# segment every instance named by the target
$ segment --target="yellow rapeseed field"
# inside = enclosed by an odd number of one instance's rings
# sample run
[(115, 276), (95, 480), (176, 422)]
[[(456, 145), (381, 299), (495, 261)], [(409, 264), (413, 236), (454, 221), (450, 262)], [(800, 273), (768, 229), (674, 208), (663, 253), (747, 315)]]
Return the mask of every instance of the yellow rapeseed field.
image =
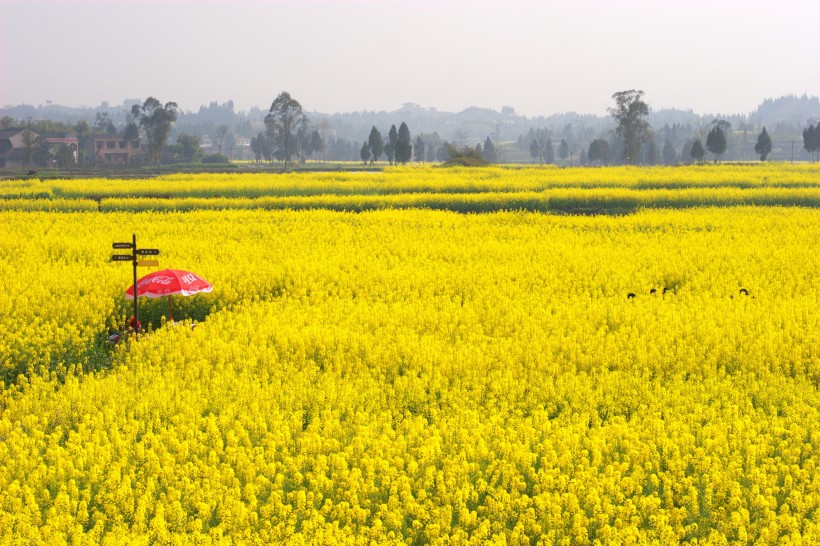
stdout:
[[(818, 191), (816, 168), (772, 166), (652, 169), (492, 169), (484, 171), (417, 169), (418, 185), (412, 188), (412, 169), (336, 175), (267, 175), (271, 186), (282, 183), (293, 189), (274, 193), (263, 175), (197, 175), (183, 182), (196, 190), (177, 192), (171, 177), (140, 182), (89, 180), (0, 183), (0, 378), (0, 544), (395, 544), (811, 544), (820, 542), (820, 209), (799, 192)], [(113, 241), (127, 241), (134, 232), (143, 246), (160, 248), (160, 268), (190, 269), (215, 284), (211, 294), (175, 299), (174, 318), (196, 319), (198, 327), (165, 324), (165, 300), (140, 302), (147, 333), (112, 346), (105, 342), (109, 328), (121, 328), (131, 311), (122, 294), (131, 282), (130, 264), (108, 262)], [(554, 215), (532, 206), (468, 208), (458, 203), (540, 192), (588, 192), (615, 201), (632, 191), (641, 204), (611, 208), (618, 214)], [(767, 192), (805, 206), (694, 206), (707, 195)], [(653, 191), (694, 192), (677, 202), (688, 209), (644, 208)], [(372, 207), (343, 207), (343, 199), (387, 198)], [(308, 200), (290, 208), (248, 201), (298, 198)], [(397, 192), (369, 191), (393, 175)]]

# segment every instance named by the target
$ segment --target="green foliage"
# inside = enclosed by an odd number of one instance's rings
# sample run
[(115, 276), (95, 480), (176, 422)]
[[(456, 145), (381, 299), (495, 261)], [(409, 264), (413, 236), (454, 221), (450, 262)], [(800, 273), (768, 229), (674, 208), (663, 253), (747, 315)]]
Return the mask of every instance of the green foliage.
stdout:
[(97, 112), (95, 116), (94, 131), (98, 133), (104, 133), (110, 135), (117, 135), (117, 130), (113, 122), (110, 118), (108, 112)]
[(360, 150), (360, 157), (364, 165), (366, 165), (371, 156), (369, 144), (367, 141), (364, 141), (362, 147)]
[(308, 153), (312, 154), (324, 152), (324, 143), (321, 135), (318, 130), (314, 130), (311, 134), (310, 139), (308, 146)]
[(395, 125), (392, 125), (388, 133), (388, 141), (384, 147), (384, 153), (387, 157), (388, 160), (391, 165), (394, 164), (396, 147), (398, 142), (398, 133)]
[(69, 168), (75, 164), (75, 158), (74, 154), (75, 152), (74, 145), (69, 145), (65, 143), (60, 143), (55, 154), (55, 160), (59, 168)]
[(485, 141), (482, 153), (484, 159), (489, 163), (493, 163), (497, 162), (497, 154), (495, 146), (489, 136), (488, 136)]
[(467, 167), (477, 167), (489, 165), (480, 151), (470, 147), (458, 148), (448, 144), (447, 149), (449, 159), (442, 165), (448, 167), (462, 166)]
[(203, 156), (201, 162), (207, 164), (230, 164), (230, 160), (227, 156), (217, 153), (207, 154)]
[(192, 163), (200, 160), (202, 153), (200, 147), (200, 139), (196, 136), (183, 133), (177, 139), (177, 145), (180, 147), (178, 151), (180, 161), (184, 163)]
[(699, 162), (703, 161), (705, 155), (705, 151), (700, 140), (697, 138), (692, 146), (690, 153), (691, 158), (695, 161)]
[(292, 98), (288, 92), (282, 91), (272, 103), (268, 115), (264, 118), (270, 146), (275, 142), (278, 147), (278, 155), (284, 162), (284, 168), (287, 169), (289, 159), (294, 154), (297, 136), (296, 132), (306, 124), (307, 119), (299, 102)]
[(590, 145), (587, 155), (590, 162), (598, 162), (603, 165), (609, 163), (611, 159), (611, 148), (609, 143), (604, 139), (594, 139)]
[(403, 165), (409, 162), (412, 158), (412, 147), (409, 129), (406, 123), (402, 122), (399, 128), (394, 152), (395, 158), (395, 162)]
[(561, 160), (566, 160), (570, 153), (569, 146), (566, 140), (562, 138), (559, 147), (558, 155)]
[(715, 125), (707, 135), (706, 146), (709, 152), (715, 154), (715, 162), (718, 162), (718, 157), (725, 153), (727, 146), (727, 139), (725, 134), (720, 125)]
[(815, 157), (812, 158), (816, 160), (818, 151), (820, 151), (820, 123), (816, 126), (810, 124), (808, 128), (804, 129), (803, 134), (804, 148)]
[(424, 162), (425, 158), (425, 142), (420, 138), (422, 137), (418, 135), (414, 147), (414, 159), (418, 162)]
[(554, 163), (555, 159), (555, 155), (554, 150), (551, 139), (547, 139), (544, 146), (543, 151), (543, 159), (545, 163), (550, 164)]
[(772, 141), (764, 125), (761, 133), (758, 137), (757, 142), (754, 148), (756, 153), (760, 154), (760, 160), (765, 161), (772, 149)]
[(368, 143), (370, 154), (370, 163), (372, 164), (379, 159), (385, 149), (385, 145), (381, 134), (375, 126), (373, 126), (368, 139)]
[(141, 105), (137, 104), (133, 105), (131, 112), (134, 119), (140, 126), (145, 134), (148, 141), (148, 147), (149, 159), (153, 165), (158, 165), (162, 151), (171, 129), (178, 116), (178, 105), (172, 101), (162, 105), (155, 97), (150, 97)]
[(659, 155), (656, 143), (652, 140), (649, 144), (647, 152), (647, 164), (652, 165), (657, 165), (659, 162)]
[(677, 160), (677, 155), (673, 146), (671, 142), (667, 139), (665, 143), (662, 151), (663, 161), (665, 165), (674, 165)]
[(623, 157), (629, 165), (639, 157), (642, 143), (649, 141), (651, 134), (649, 123), (643, 119), (649, 112), (647, 104), (641, 99), (645, 92), (638, 90), (629, 90), (615, 93), (612, 97), (616, 103), (616, 108), (608, 108), (609, 113), (613, 116), (618, 123), (616, 134), (624, 139)]

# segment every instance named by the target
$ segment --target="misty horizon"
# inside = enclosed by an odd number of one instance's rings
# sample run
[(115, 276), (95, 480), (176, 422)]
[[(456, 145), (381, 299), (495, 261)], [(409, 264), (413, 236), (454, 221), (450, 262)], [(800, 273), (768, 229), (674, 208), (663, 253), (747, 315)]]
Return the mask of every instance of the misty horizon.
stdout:
[[(487, 110), (501, 115), (506, 108), (512, 109), (512, 115), (529, 119), (549, 118), (553, 116), (570, 115), (597, 117), (610, 117), (605, 108), (601, 113), (585, 112), (571, 110), (544, 112), (531, 115), (519, 112), (515, 105), (506, 103), (498, 107), (471, 105), (455, 110), (448, 110), (429, 105), (422, 105), (409, 100), (391, 109), (380, 109), (366, 108), (359, 110), (349, 110), (330, 112), (311, 108), (308, 104), (301, 104), (307, 113), (330, 116), (358, 114), (372, 114), (393, 113), (409, 107), (444, 114), (457, 114), (473, 110)], [(755, 113), (763, 102), (787, 98), (805, 99), (818, 101), (818, 96), (805, 93), (791, 93), (777, 97), (763, 97), (753, 109), (746, 112), (721, 112), (717, 111), (699, 112), (692, 108), (675, 105), (659, 108), (653, 106), (649, 97), (644, 97), (652, 112), (681, 112), (703, 117), (717, 116), (740, 117), (747, 117)], [(126, 98), (118, 102), (104, 100), (97, 105), (79, 104), (65, 104), (48, 101), (38, 104), (23, 103), (3, 105), (0, 110), (10, 110), (22, 107), (40, 109), (59, 108), (96, 111), (121, 107), (127, 110), (134, 104), (141, 104), (147, 97)], [(236, 115), (248, 116), (254, 111), (268, 111), (268, 106), (261, 105), (239, 108), (233, 99), (207, 101), (194, 108), (188, 108), (172, 98), (155, 97), (163, 103), (175, 102), (182, 114), (195, 114), (202, 109), (214, 104), (221, 105), (233, 104)]]
[(388, 112), (408, 102), (446, 112), (459, 112), (472, 107), (498, 110), (507, 104), (527, 118), (567, 112), (603, 116), (614, 92), (640, 88), (653, 110), (680, 109), (701, 113), (748, 114), (765, 98), (820, 93), (820, 77), (814, 68), (815, 34), (804, 22), (820, 19), (820, 3), (808, 0), (785, 0), (776, 5), (762, 0), (741, 1), (673, 0), (662, 3), (634, 0), (604, 3), (587, 0), (572, 2), (421, 0), (416, 1), (320, 0), (261, 2), (166, 2), (127, 0), (123, 2), (4, 0), (0, 6), (0, 104), (91, 105), (137, 97), (173, 101), (189, 112), (207, 103), (233, 100), (237, 110), (266, 109), (277, 94), (286, 89), (310, 111), (323, 113)]

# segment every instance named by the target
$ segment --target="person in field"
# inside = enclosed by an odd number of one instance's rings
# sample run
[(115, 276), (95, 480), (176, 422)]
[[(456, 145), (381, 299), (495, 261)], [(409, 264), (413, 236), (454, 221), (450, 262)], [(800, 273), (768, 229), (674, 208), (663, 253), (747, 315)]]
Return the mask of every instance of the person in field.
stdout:
[(135, 318), (137, 317), (132, 317), (129, 322), (129, 328), (133, 331), (137, 333), (141, 333), (141, 325), (140, 321)]

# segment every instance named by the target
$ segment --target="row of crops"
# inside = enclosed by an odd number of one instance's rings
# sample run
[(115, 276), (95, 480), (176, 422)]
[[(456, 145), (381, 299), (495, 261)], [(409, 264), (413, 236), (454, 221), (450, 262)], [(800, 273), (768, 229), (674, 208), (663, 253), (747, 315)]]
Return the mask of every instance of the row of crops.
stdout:
[(638, 169), (625, 167), (606, 169), (511, 168), (462, 169), (422, 168), (396, 168), (377, 173), (343, 173), (229, 174), (171, 175), (145, 180), (93, 179), (39, 181), (35, 180), (3, 181), (0, 185), (0, 210), (98, 211), (183, 211), (201, 209), (325, 209), (359, 211), (389, 208), (425, 208), (466, 212), (489, 212), (503, 210), (551, 211), (577, 213), (622, 213), (644, 208), (678, 208), (704, 206), (820, 206), (820, 168), (813, 165), (787, 165), (731, 166)]
[[(321, 544), (330, 543), (423, 544), (820, 544), (820, 357), (818, 176), (813, 166), (762, 165), (652, 169), (585, 169), (591, 184), (544, 186), (574, 173), (572, 169), (394, 169), (382, 173), (289, 175), (183, 175), (143, 181), (65, 180), (67, 194), (54, 191), (63, 181), (1, 181), (0, 266), (0, 543), (29, 544)], [(108, 329), (122, 329), (131, 310), (122, 293), (132, 283), (130, 267), (110, 261), (111, 242), (127, 240), (135, 232), (143, 245), (160, 249), (159, 266), (194, 271), (214, 284), (213, 292), (174, 300), (174, 317), (188, 322), (168, 325), (166, 300), (142, 301), (143, 336), (108, 344)], [(666, 171), (670, 185), (642, 190), (629, 181), (654, 177)], [(629, 210), (629, 215), (541, 214), (563, 206), (570, 212)], [(295, 193), (298, 183), (324, 185), (314, 194)], [(734, 184), (708, 180), (734, 171)], [(672, 175), (692, 180), (688, 186), (673, 186)], [(22, 194), (39, 183), (47, 194)], [(380, 183), (404, 190), (377, 192)], [(606, 176), (621, 186), (601, 187)]]

